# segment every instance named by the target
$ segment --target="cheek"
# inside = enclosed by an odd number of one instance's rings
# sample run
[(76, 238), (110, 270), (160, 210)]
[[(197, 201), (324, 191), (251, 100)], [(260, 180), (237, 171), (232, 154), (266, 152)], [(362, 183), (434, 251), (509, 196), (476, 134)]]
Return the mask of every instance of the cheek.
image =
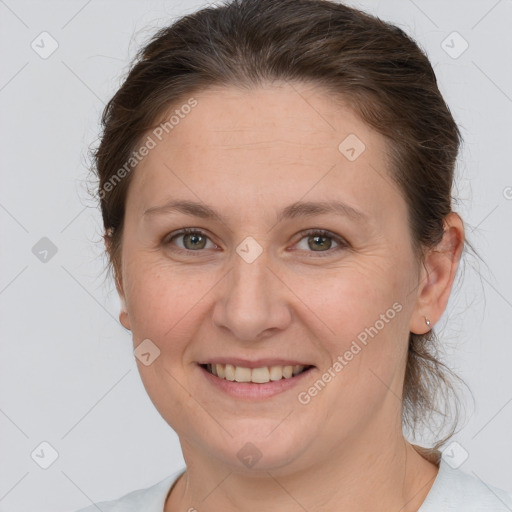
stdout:
[(408, 294), (411, 285), (406, 262), (401, 266), (385, 264), (378, 265), (375, 260), (365, 264), (356, 264), (338, 269), (335, 276), (326, 276), (315, 280), (315, 286), (307, 280), (302, 281), (296, 295), (308, 298), (307, 305), (322, 321), (315, 320), (315, 325), (321, 326), (313, 333), (324, 350), (328, 353), (330, 361), (326, 362), (326, 371), (330, 368), (338, 376), (339, 390), (352, 396), (369, 395), (375, 387), (381, 387), (385, 391), (379, 379), (389, 385), (397, 372), (404, 367), (407, 345), (410, 308)]
[[(405, 310), (405, 302), (411, 285), (407, 279), (407, 271), (404, 266), (396, 267), (389, 265), (379, 265), (375, 262), (370, 262), (366, 264), (358, 262), (353, 264), (347, 265), (329, 273), (320, 273), (313, 279), (306, 279), (301, 281), (301, 288), (297, 294), (305, 298), (305, 302), (322, 318), (331, 332), (337, 332), (354, 337), (360, 332), (378, 322), (379, 330), (383, 330), (380, 320), (383, 314), (386, 326), (391, 325), (387, 320), (396, 317), (397, 309)], [(392, 307), (397, 302), (401, 307)], [(402, 273), (395, 269), (400, 268)]]
[(197, 315), (201, 307), (201, 301), (207, 290), (211, 289), (215, 282), (214, 276), (205, 273), (199, 276), (180, 271), (161, 264), (150, 261), (132, 265), (128, 280), (127, 306), (130, 317), (134, 339), (140, 340), (148, 338), (155, 342), (162, 350), (171, 350), (179, 348), (174, 341), (182, 339), (184, 331), (189, 335), (190, 324)]
[(161, 412), (166, 420), (176, 431), (186, 432), (190, 422), (205, 422), (201, 411), (190, 398), (188, 386), (184, 385), (187, 377), (187, 368), (182, 366), (189, 344), (200, 324), (198, 318), (204, 305), (201, 301), (205, 294), (216, 282), (213, 276), (193, 277), (170, 268), (148, 258), (144, 262), (132, 263), (127, 281), (128, 287), (127, 307), (131, 322), (134, 348), (146, 339), (150, 339), (160, 350), (159, 356), (148, 366), (137, 363), (142, 381), (147, 393), (157, 410)]
[[(321, 369), (320, 382), (313, 383), (313, 388), (303, 390), (325, 422), (325, 429), (331, 429), (343, 437), (359, 425), (369, 422), (386, 402), (394, 411), (401, 401), (392, 395), (400, 396), (402, 386), (401, 382), (407, 351), (407, 328), (404, 286), (399, 277), (386, 272), (386, 279), (381, 274), (379, 280), (376, 273), (361, 272), (351, 269), (321, 301), (319, 295), (315, 304), (314, 295), (309, 305), (329, 328), (322, 328), (322, 338), (319, 331), (314, 332), (320, 347), (327, 352), (329, 359)], [(305, 282), (303, 292), (309, 288)]]

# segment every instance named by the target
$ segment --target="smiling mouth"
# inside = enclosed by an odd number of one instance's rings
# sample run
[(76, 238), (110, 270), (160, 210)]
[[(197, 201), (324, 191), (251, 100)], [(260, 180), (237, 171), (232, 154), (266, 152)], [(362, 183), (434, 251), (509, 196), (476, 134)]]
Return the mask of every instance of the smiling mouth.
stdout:
[(200, 366), (211, 374), (216, 376), (221, 379), (229, 381), (233, 381), (241, 383), (252, 383), (263, 384), (284, 379), (290, 379), (308, 371), (314, 367), (311, 365), (306, 366), (300, 365), (272, 366), (268, 366), (256, 368), (251, 368), (236, 366), (229, 364), (201, 364)]

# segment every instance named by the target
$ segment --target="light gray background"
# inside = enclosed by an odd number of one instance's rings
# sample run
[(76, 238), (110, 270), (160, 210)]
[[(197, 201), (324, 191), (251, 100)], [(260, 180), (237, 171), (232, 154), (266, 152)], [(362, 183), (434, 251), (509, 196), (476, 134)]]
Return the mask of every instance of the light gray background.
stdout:
[[(206, 4), (200, 1), (69, 0), (51, 1), (0, 0), (0, 118), (1, 162), (0, 215), (1, 230), (0, 303), (2, 354), (0, 361), (0, 511), (68, 511), (150, 485), (184, 466), (177, 437), (155, 410), (140, 381), (132, 351), (131, 337), (118, 323), (119, 303), (112, 283), (105, 280), (100, 214), (87, 194), (87, 149), (97, 136), (101, 109), (117, 88), (136, 49), (159, 27)], [(511, 0), (414, 0), (363, 1), (350, 3), (401, 26), (423, 46), (434, 64), (441, 89), (466, 139), (458, 164), (457, 208), (467, 223), (468, 235), (486, 264), (466, 257), (464, 280), (452, 298), (442, 322), (436, 328), (448, 350), (447, 361), (466, 380), (474, 395), (477, 407), (468, 409), (467, 422), (455, 440), (470, 454), (460, 469), (474, 473), (488, 483), (512, 491), (512, 336), (512, 276), (510, 270), (512, 199), (512, 174), (510, 165), (512, 97), (511, 38), (512, 4)], [(59, 457), (48, 469), (41, 469), (30, 456), (43, 440), (53, 445)], [(48, 59), (42, 59), (30, 46), (43, 30), (49, 32), (60, 46)], [(444, 51), (441, 43), (455, 30), (469, 43), (469, 48), (455, 60)], [(57, 246), (58, 252), (44, 264), (31, 251), (40, 238), (47, 237)], [(450, 45), (460, 49), (460, 40)]]

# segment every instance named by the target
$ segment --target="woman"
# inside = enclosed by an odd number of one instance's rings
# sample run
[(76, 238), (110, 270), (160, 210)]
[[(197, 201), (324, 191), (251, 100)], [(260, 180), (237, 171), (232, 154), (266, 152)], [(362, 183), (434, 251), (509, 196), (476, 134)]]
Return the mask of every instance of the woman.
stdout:
[(431, 450), (408, 442), (403, 430), (433, 425), (439, 389), (453, 389), (441, 363), (436, 360), (432, 329), (445, 310), (465, 243), (463, 222), (450, 206), (453, 172), (460, 141), (459, 131), (440, 93), (428, 58), (402, 30), (354, 9), (324, 0), (241, 0), (199, 11), (160, 31), (142, 51), (124, 83), (106, 107), (103, 118), (104, 130), (96, 155), (106, 245), (121, 301), (120, 322), (133, 333), (134, 351), (143, 383), (157, 410), (179, 436), (187, 469), (180, 475), (99, 506), (103, 510), (161, 512), (203, 510), (367, 511), (512, 510), (512, 495), (488, 485), (450, 465), (438, 450), (451, 436), (439, 437)]

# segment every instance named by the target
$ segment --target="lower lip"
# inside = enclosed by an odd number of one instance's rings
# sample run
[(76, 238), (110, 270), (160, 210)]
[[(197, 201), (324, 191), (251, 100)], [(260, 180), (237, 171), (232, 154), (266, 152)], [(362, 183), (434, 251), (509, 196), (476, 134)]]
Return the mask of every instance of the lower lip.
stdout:
[(287, 379), (283, 378), (277, 381), (272, 381), (260, 384), (254, 383), (230, 381), (218, 377), (212, 374), (200, 365), (197, 365), (209, 383), (232, 397), (250, 399), (265, 399), (276, 395), (292, 388), (303, 381), (310, 373), (313, 367), (298, 375)]

